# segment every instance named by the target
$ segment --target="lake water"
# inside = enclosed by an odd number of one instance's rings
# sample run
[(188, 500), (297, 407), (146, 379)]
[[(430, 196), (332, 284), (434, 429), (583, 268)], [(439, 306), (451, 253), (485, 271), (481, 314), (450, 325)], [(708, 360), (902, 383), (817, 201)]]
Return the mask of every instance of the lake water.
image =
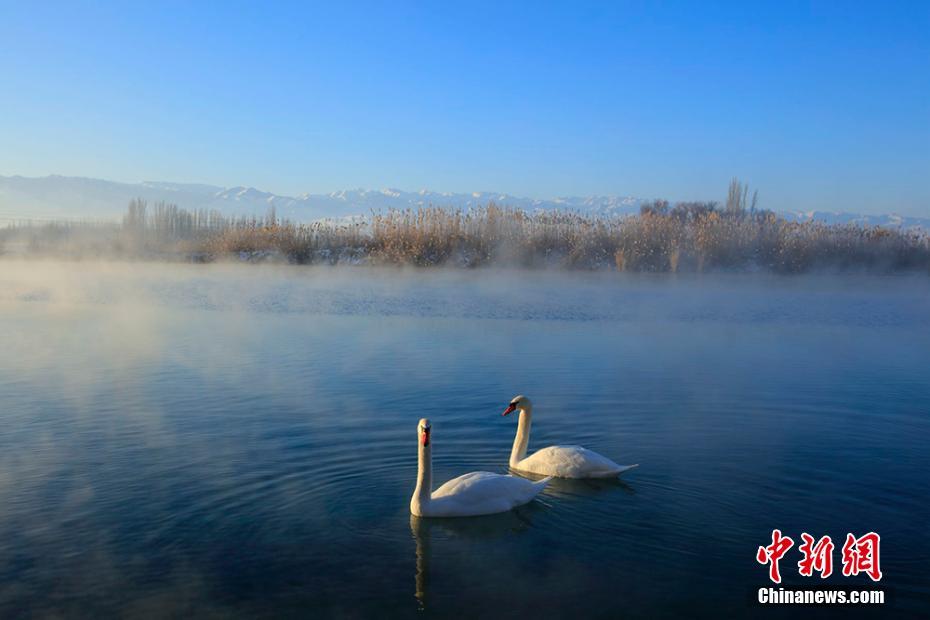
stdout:
[[(837, 541), (831, 585), (869, 586), (869, 578), (840, 576), (840, 548), (847, 532), (881, 534), (882, 582), (894, 607), (857, 611), (920, 615), (930, 611), (930, 277), (621, 276), (616, 274), (396, 271), (249, 266), (123, 265), (0, 262), (0, 616), (399, 617), (594, 617), (794, 616), (798, 609), (762, 609), (752, 601), (768, 573), (754, 558), (776, 527), (799, 542), (801, 531)], [(536, 403), (530, 450), (556, 443), (577, 443), (639, 468), (616, 482), (556, 481), (532, 504), (503, 515), (459, 520), (412, 520), (407, 506), (415, 482), (418, 418), (432, 418), (436, 483), (472, 470), (505, 471), (517, 420), (499, 414), (517, 392)], [(798, 576), (796, 545), (780, 563), (785, 585), (817, 585), (818, 579)], [(848, 616), (847, 608), (803, 610)]]

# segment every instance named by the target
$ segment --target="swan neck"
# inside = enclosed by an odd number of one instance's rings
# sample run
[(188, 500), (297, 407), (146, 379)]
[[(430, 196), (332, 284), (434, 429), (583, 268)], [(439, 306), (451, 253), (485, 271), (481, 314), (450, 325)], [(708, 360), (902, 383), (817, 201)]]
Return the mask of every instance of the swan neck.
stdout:
[(528, 406), (520, 409), (517, 430), (510, 459), (510, 466), (515, 467), (522, 460), (526, 457), (531, 425), (532, 408)]
[(411, 501), (411, 512), (417, 516), (421, 516), (425, 508), (429, 503), (431, 498), (432, 476), (431, 445), (424, 446), (420, 443), (418, 453), (418, 468), (417, 483)]

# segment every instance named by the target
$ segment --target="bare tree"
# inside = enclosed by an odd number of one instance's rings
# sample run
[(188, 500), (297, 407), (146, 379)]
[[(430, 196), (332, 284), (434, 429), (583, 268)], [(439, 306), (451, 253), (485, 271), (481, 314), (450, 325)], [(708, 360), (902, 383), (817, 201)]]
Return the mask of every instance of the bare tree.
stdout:
[(751, 203), (748, 199), (749, 191), (749, 185), (741, 183), (738, 178), (733, 178), (730, 184), (725, 209), (725, 214), (733, 216), (742, 216), (748, 211), (751, 213), (755, 212), (758, 200), (758, 191), (753, 191)]

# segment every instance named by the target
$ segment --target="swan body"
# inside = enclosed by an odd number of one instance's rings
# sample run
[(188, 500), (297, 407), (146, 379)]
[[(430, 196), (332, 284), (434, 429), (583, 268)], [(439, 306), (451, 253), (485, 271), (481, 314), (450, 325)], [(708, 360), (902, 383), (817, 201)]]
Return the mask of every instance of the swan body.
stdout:
[(521, 477), (485, 472), (471, 472), (448, 481), (435, 490), (431, 491), (432, 482), (431, 445), (431, 428), (429, 420), (423, 419), (418, 426), (419, 442), (419, 464), (417, 486), (411, 499), (410, 508), (412, 514), (421, 517), (460, 517), (485, 515), (505, 512), (532, 501), (545, 487), (550, 478), (534, 482)]
[(542, 449), (512, 465), (515, 470), (563, 478), (606, 478), (615, 477), (638, 466), (634, 465), (621, 466), (605, 456), (580, 446), (572, 445), (564, 446), (550, 446)]
[(487, 472), (472, 472), (453, 479), (445, 483), (432, 493), (429, 505), (422, 516), (452, 517), (457, 516), (475, 516), (505, 512), (529, 502), (544, 489), (549, 479), (534, 483), (524, 478)]
[(639, 465), (620, 465), (598, 453), (576, 445), (552, 446), (544, 448), (527, 457), (526, 455), (531, 424), (532, 405), (528, 398), (522, 395), (514, 398), (502, 415), (507, 415), (518, 408), (520, 412), (517, 431), (509, 463), (511, 468), (518, 471), (554, 477), (580, 479), (585, 478), (612, 478), (637, 467)]

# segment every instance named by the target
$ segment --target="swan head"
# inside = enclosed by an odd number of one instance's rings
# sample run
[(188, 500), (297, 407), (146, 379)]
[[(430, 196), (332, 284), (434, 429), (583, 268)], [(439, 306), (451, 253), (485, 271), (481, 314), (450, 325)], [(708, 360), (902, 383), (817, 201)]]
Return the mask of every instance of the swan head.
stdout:
[(516, 410), (528, 410), (532, 408), (532, 403), (525, 395), (516, 395), (510, 402), (507, 408), (503, 411), (502, 415), (505, 416)]
[(430, 445), (431, 429), (431, 424), (428, 418), (422, 418), (418, 424), (418, 435), (420, 443), (423, 447), (427, 447)]

